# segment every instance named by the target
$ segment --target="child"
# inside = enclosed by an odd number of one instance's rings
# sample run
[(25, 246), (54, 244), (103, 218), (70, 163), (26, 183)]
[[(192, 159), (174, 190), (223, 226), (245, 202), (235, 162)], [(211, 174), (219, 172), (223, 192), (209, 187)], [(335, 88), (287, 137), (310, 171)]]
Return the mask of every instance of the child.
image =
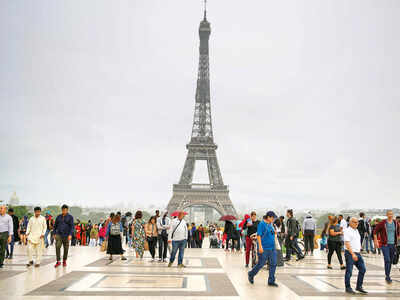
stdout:
[(320, 250), (322, 251), (326, 249), (327, 249), (327, 239), (326, 235), (325, 235), (321, 237), (320, 244)]
[(97, 224), (93, 226), (90, 232), (90, 242), (89, 246), (95, 247), (97, 246), (97, 242), (99, 233)]

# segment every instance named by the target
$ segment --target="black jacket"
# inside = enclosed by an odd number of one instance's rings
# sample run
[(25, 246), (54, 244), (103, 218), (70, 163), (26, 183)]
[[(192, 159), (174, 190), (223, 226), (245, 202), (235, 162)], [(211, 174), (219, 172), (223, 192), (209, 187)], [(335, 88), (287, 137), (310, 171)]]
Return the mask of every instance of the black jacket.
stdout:
[(368, 223), (364, 220), (366, 219), (360, 219), (359, 222), (357, 229), (358, 229), (360, 236), (364, 236), (366, 232), (367, 232), (369, 228), (368, 227)]
[(249, 219), (247, 220), (246, 221), (243, 226), (243, 230), (245, 230), (247, 227), (247, 235), (249, 238), (252, 234), (257, 233), (257, 229), (260, 221), (258, 220), (256, 220), (256, 221), (251, 224), (253, 225), (248, 226), (248, 223)]
[(235, 236), (236, 234), (236, 230), (232, 222), (230, 221), (226, 221), (224, 229), (224, 233), (228, 234), (227, 235), (227, 238), (230, 238)]
[(293, 217), (292, 217), (287, 220), (287, 229), (288, 237), (292, 237), (290, 236), (297, 237), (298, 235), (297, 220)]

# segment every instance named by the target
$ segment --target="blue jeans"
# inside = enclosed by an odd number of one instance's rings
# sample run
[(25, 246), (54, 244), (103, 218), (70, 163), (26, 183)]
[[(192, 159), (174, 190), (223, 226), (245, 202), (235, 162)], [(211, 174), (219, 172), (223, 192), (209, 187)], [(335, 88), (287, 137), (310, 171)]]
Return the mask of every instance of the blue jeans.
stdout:
[(184, 251), (187, 241), (185, 238), (184, 240), (176, 241), (172, 241), (172, 249), (170, 259), (170, 263), (173, 263), (175, 259), (177, 251), (178, 251), (179, 248), (178, 262), (178, 266), (179, 265), (183, 263)]
[(394, 244), (387, 244), (389, 245), (383, 246), (381, 248), (384, 258), (385, 273), (386, 279), (390, 279), (391, 267), (394, 257), (395, 252), (395, 248)]
[(345, 277), (345, 285), (346, 289), (347, 289), (351, 288), (350, 281), (350, 279), (352, 275), (353, 266), (356, 266), (358, 270), (357, 287), (355, 288), (362, 288), (363, 281), (364, 277), (366, 271), (365, 264), (362, 257), (359, 253), (355, 253), (358, 258), (357, 262), (353, 260), (352, 256), (349, 251), (346, 250), (345, 253), (346, 268)]
[[(9, 245), (8, 243), (6, 249), (7, 255), (8, 256), (12, 256), (13, 254), (15, 241), (14, 239), (14, 235), (13, 234), (11, 238), (11, 242)], [(9, 248), (10, 245), (10, 250)]]
[(371, 235), (367, 235), (366, 237), (365, 235), (364, 241), (365, 245), (364, 249), (367, 251), (371, 251), (371, 253), (374, 249), (372, 242), (372, 237)]
[(251, 278), (255, 278), (254, 277), (266, 263), (268, 260), (269, 264), (269, 271), (268, 284), (271, 284), (275, 282), (275, 273), (277, 262), (277, 257), (276, 250), (274, 249), (272, 250), (264, 250), (262, 254), (258, 253), (258, 262), (248, 274)]
[(50, 234), (50, 230), (48, 229), (47, 228), (45, 234), (44, 239), (45, 247), (48, 247), (49, 246), (48, 235)]

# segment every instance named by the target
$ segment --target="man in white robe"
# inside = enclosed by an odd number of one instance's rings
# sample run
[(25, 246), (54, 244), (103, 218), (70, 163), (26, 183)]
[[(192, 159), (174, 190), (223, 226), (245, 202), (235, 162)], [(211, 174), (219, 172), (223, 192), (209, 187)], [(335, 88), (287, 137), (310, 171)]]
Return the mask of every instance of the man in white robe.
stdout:
[(28, 268), (34, 264), (33, 257), (34, 251), (36, 255), (35, 263), (35, 267), (39, 267), (41, 259), (44, 246), (44, 237), (47, 229), (46, 220), (41, 214), (41, 207), (34, 207), (34, 216), (31, 217), (29, 221), (26, 233), (28, 241), (28, 257), (29, 261), (27, 264)]

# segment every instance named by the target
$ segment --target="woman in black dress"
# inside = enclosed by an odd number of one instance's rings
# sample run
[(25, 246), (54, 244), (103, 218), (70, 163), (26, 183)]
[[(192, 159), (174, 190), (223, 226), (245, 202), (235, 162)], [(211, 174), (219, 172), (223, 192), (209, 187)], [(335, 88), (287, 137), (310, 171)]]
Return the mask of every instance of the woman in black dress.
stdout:
[(123, 232), (123, 228), (121, 223), (120, 221), (120, 217), (117, 213), (109, 223), (107, 229), (106, 236), (108, 237), (107, 254), (111, 255), (110, 256), (109, 259), (112, 260), (112, 255), (121, 255), (121, 260), (128, 260), (123, 255), (122, 243), (121, 238), (121, 233)]

